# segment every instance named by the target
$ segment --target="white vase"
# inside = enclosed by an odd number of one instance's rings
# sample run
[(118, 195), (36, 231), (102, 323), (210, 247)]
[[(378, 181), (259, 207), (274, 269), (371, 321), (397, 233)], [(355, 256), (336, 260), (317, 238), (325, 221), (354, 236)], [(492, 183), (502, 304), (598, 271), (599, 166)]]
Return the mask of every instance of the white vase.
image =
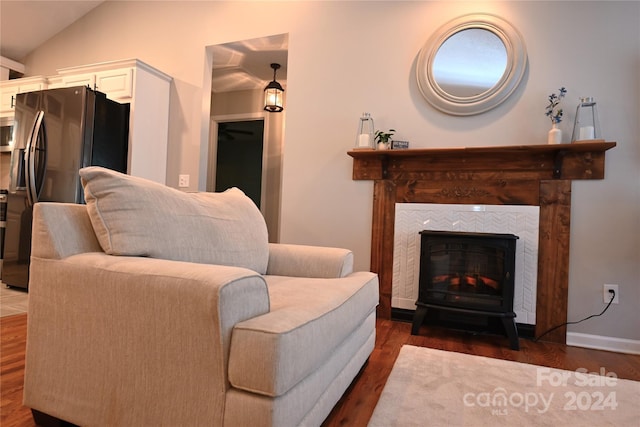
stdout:
[(388, 143), (380, 142), (378, 143), (377, 144), (377, 149), (380, 150), (387, 150), (389, 148), (389, 144)]
[(548, 144), (558, 144), (562, 143), (562, 130), (557, 127), (557, 124), (553, 123), (552, 128), (548, 133)]

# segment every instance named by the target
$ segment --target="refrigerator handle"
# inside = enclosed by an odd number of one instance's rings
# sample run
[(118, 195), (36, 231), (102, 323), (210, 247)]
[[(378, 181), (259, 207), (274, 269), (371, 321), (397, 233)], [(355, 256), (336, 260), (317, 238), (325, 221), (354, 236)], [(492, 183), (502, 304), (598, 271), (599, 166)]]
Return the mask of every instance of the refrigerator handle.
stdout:
[(37, 125), (39, 117), (39, 112), (35, 118), (28, 137), (24, 150), (22, 172), (24, 176), (25, 182), (26, 196), (27, 194), (26, 201), (28, 206), (32, 206), (33, 204), (31, 193), (30, 183), (29, 164), (31, 144), (32, 144), (34, 133), (38, 132), (37, 131)]
[(31, 132), (29, 140), (25, 150), (25, 175), (27, 198), (28, 205), (31, 206), (38, 201), (38, 191), (36, 183), (36, 176), (35, 165), (38, 147), (37, 146), (38, 138), (42, 133), (42, 137), (46, 139), (46, 134), (44, 130), (43, 122), (44, 116), (44, 111), (39, 111), (36, 116), (33, 128)]

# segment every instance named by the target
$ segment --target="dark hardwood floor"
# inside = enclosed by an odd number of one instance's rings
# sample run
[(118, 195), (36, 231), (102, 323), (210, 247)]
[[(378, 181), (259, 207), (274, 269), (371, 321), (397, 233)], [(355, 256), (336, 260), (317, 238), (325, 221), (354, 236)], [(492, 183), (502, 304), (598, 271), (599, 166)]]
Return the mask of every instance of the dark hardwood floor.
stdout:
[(27, 426), (34, 426), (30, 410), (22, 406), (22, 395), (26, 338), (27, 314), (19, 314), (0, 318), (0, 333), (1, 337), (0, 350), (0, 425), (4, 427)]
[(477, 355), (574, 371), (579, 368), (585, 368), (592, 372), (599, 372), (601, 367), (613, 372), (620, 378), (640, 380), (640, 356), (574, 347), (548, 342), (536, 342), (526, 339), (520, 338), (520, 351), (510, 350), (508, 338), (495, 335), (480, 335), (441, 328), (422, 326), (419, 336), (411, 336), (411, 323), (378, 319), (376, 346), (367, 364), (324, 423), (322, 427), (349, 426), (366, 426), (370, 418), (402, 345), (407, 344), (417, 346)]
[[(478, 335), (444, 329), (423, 327), (419, 336), (410, 336), (411, 324), (379, 319), (377, 323), (377, 335), (376, 346), (367, 364), (328, 417), (323, 426), (366, 426), (380, 395), (400, 349), (405, 344), (478, 355), (570, 370), (585, 368), (592, 372), (598, 372), (602, 367), (608, 372), (614, 372), (621, 378), (640, 380), (640, 355), (632, 355), (587, 349), (546, 342), (535, 342), (525, 339), (520, 340), (520, 351), (510, 351), (507, 338), (493, 335)], [(22, 406), (22, 389), (26, 336), (27, 314), (0, 318), (1, 343), (0, 368), (1, 377), (0, 426), (5, 427), (34, 427), (29, 409)]]

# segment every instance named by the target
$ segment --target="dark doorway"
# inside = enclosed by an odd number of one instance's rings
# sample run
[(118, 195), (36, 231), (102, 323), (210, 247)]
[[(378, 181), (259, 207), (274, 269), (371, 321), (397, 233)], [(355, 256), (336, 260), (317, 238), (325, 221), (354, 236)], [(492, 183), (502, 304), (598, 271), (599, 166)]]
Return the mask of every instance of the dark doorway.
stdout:
[(262, 184), (263, 142), (264, 120), (259, 120), (218, 122), (215, 192), (223, 191), (231, 187), (236, 187), (242, 190), (260, 208)]

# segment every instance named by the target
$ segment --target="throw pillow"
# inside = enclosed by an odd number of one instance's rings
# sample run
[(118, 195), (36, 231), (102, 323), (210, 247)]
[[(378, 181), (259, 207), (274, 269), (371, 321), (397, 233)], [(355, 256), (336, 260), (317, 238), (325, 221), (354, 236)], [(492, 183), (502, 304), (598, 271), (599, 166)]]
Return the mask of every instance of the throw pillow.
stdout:
[(243, 267), (251, 269), (261, 274), (266, 272), (268, 260), (268, 238), (266, 224), (259, 210), (250, 198), (236, 187), (220, 193), (186, 193), (148, 180), (93, 166), (79, 170), (88, 210), (92, 225), (102, 248), (106, 253), (114, 255), (141, 256), (182, 261)]

